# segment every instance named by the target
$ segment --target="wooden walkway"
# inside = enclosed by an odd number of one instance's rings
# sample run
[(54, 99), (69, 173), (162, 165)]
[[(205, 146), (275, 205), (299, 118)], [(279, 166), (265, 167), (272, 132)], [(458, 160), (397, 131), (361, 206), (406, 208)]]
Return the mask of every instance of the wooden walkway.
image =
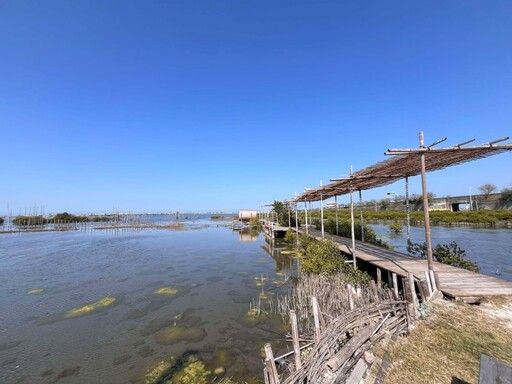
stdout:
[[(434, 269), (438, 274), (440, 286), (440, 290), (446, 295), (454, 299), (475, 297), (492, 296), (512, 295), (512, 282), (436, 262), (434, 262)], [(359, 241), (356, 241), (356, 258), (366, 262), (376, 267), (389, 272), (401, 277), (406, 277), (408, 272), (412, 272), (417, 280), (424, 281), (425, 277), (424, 273), (428, 270), (427, 261), (402, 253)], [(351, 256), (352, 254), (351, 250), (352, 240), (348, 238), (331, 235), (326, 233), (324, 237), (330, 239), (339, 244), (339, 249), (344, 253)], [(318, 239), (321, 239), (321, 231), (310, 229), (309, 233)]]

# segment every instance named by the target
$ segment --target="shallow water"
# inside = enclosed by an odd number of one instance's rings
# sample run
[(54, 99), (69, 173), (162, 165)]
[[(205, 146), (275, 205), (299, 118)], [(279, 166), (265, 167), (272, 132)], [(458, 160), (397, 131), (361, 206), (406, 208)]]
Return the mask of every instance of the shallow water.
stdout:
[[(466, 251), (467, 258), (471, 260), (475, 261), (479, 264), (481, 273), (498, 277), (507, 280), (512, 281), (512, 229), (506, 228), (497, 229), (493, 228), (483, 228), (440, 226), (431, 226), (431, 235), (432, 243), (434, 247), (438, 244), (448, 244), (453, 241)], [(381, 224), (372, 224), (378, 237), (395, 247), (396, 250), (405, 253), (407, 244), (406, 227), (403, 227), (403, 233), (397, 234), (391, 234), (387, 225)], [(424, 242), (425, 236), (424, 228), (422, 227), (411, 227), (411, 242)]]
[[(280, 318), (257, 322), (246, 317), (251, 300), (263, 292), (271, 297), (293, 263), (292, 259), (272, 257), (264, 250), (267, 246), (262, 236), (241, 236), (229, 229), (210, 222), (210, 227), (197, 230), (174, 231), (164, 230), (147, 230), (127, 232), (93, 230), (85, 231), (8, 234), (0, 238), (0, 383), (45, 383), (61, 381), (67, 383), (122, 383), (139, 382), (147, 367), (160, 359), (196, 351), (206, 364), (221, 365), (227, 369), (226, 376), (238, 379), (260, 378), (262, 365), (261, 349), (264, 343), (282, 337)], [(177, 337), (174, 327), (187, 330)]]

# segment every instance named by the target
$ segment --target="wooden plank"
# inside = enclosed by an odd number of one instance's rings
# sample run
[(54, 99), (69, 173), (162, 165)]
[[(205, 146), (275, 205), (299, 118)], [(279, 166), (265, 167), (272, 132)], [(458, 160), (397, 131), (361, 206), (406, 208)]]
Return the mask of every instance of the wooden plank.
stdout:
[(498, 383), (503, 384), (512, 384), (512, 367), (508, 366), (497, 360), (489, 356), (485, 355), (481, 355), (480, 361), (479, 384), (494, 384)]
[(367, 365), (365, 361), (361, 358), (356, 365), (353, 370), (346, 382), (346, 384), (359, 384), (363, 378), (365, 374), (367, 369)]
[(368, 325), (363, 328), (348, 341), (340, 350), (335, 356), (328, 360), (327, 365), (331, 371), (336, 372), (354, 353), (371, 335), (375, 327), (374, 325)]

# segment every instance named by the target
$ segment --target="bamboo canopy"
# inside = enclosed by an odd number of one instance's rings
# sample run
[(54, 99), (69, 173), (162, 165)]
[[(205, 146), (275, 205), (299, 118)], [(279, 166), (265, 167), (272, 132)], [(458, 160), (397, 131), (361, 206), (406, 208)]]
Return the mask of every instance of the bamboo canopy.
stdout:
[(425, 155), (426, 171), (434, 171), (471, 161), (492, 156), (512, 150), (512, 144), (496, 145), (510, 138), (506, 137), (483, 145), (465, 147), (463, 146), (475, 140), (473, 139), (451, 147), (439, 148), (431, 148), (435, 145), (445, 140), (445, 138), (427, 147), (412, 149), (389, 149), (385, 154), (393, 157), (353, 173), (349, 178), (331, 179), (331, 183), (321, 187), (308, 190), (294, 198), (293, 201), (300, 202), (324, 200), (335, 196), (347, 194), (353, 191), (370, 189), (386, 185), (407, 177), (421, 175), (421, 155)]

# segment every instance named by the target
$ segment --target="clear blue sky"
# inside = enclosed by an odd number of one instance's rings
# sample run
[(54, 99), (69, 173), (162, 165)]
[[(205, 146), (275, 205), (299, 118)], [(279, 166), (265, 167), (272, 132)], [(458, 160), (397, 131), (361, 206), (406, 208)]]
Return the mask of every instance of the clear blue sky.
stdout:
[[(111, 212), (113, 208), (141, 212), (255, 209), (263, 203), (292, 197), (294, 193), (348, 173), (350, 164), (357, 170), (384, 159), (387, 147), (418, 147), (418, 131), (424, 130), (427, 144), (448, 135), (450, 145), (474, 137), (480, 143), (512, 134), (512, 2), (508, 1), (188, 1), (78, 1), (0, 0), (0, 214), (10, 208), (15, 214), (35, 205), (49, 212)], [(484, 183), (493, 183), (500, 189), (512, 186), (511, 153), (429, 174), (430, 190), (439, 195), (466, 194)], [(403, 193), (403, 183), (364, 193), (366, 198), (383, 198), (387, 191)], [(419, 180), (412, 180), (411, 192), (420, 192)]]

